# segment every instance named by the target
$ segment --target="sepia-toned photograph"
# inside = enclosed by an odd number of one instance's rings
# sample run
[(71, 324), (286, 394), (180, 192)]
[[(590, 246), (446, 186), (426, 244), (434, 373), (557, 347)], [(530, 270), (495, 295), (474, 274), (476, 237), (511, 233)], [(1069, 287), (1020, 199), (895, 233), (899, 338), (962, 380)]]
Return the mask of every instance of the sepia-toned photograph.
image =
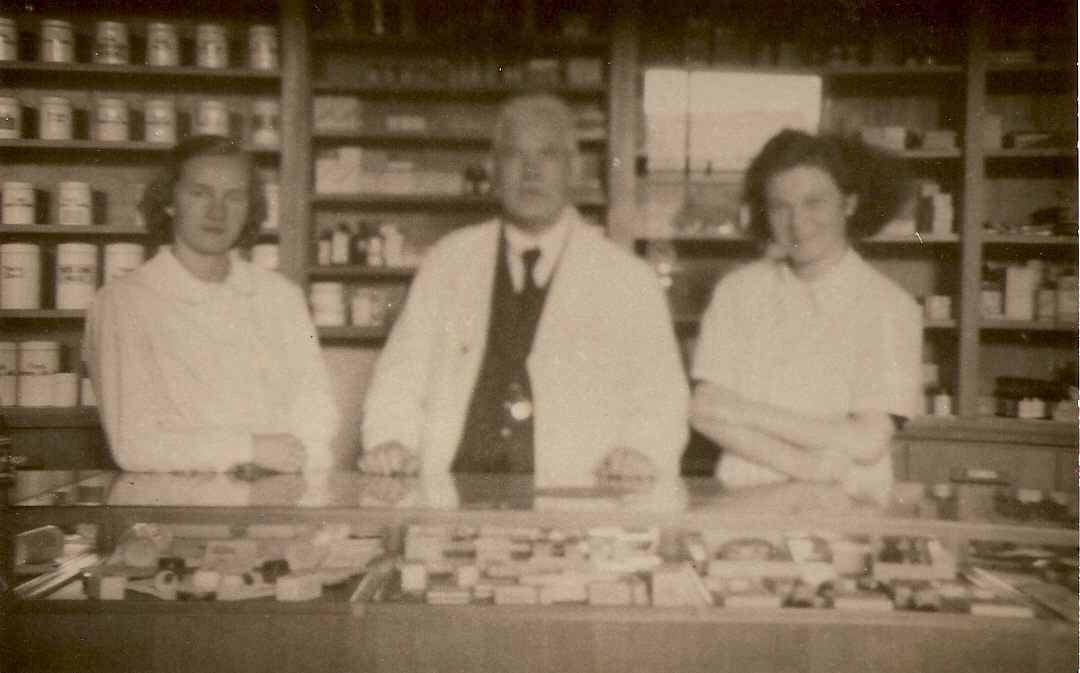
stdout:
[(1055, 0), (0, 0), (0, 673), (312, 672), (433, 673), (1073, 673), (1080, 668), (1080, 341), (1077, 3)]

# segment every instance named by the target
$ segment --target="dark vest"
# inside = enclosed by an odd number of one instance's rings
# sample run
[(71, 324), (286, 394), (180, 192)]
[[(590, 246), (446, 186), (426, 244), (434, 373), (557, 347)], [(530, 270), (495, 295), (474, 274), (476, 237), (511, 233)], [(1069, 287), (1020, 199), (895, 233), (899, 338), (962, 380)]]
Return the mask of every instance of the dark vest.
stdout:
[(451, 469), (456, 472), (499, 472), (532, 473), (534, 469), (532, 395), (526, 365), (542, 312), (550, 282), (542, 289), (533, 285), (527, 268), (525, 287), (521, 293), (515, 294), (508, 264), (505, 238), (501, 238), (492, 291), (491, 310), (484, 357), (472, 395), (461, 440)]

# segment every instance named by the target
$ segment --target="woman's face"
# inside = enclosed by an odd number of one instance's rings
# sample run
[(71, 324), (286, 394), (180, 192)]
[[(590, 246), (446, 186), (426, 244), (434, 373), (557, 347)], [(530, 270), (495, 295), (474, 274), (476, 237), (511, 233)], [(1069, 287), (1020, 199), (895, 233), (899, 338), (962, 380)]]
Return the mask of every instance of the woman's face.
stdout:
[(208, 256), (224, 256), (238, 240), (247, 219), (249, 203), (250, 176), (248, 166), (243, 158), (235, 156), (195, 156), (183, 164), (179, 178), (173, 189), (173, 242), (201, 255)]
[(767, 180), (765, 187), (767, 219), (773, 242), (780, 256), (785, 257), (796, 271), (805, 273), (812, 277), (815, 271), (827, 267), (830, 262), (840, 257), (848, 245), (846, 230), (848, 217), (853, 213), (857, 204), (857, 196), (843, 194), (830, 174), (818, 166), (800, 165), (776, 173)]

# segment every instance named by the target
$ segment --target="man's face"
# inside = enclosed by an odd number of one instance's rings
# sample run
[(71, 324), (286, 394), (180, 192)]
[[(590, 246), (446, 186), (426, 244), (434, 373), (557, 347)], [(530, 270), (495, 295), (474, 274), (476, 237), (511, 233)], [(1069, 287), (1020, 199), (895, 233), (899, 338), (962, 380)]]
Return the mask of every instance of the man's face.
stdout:
[(511, 223), (523, 230), (532, 233), (540, 233), (553, 225), (570, 199), (572, 180), (572, 160), (565, 135), (568, 130), (558, 128), (554, 120), (538, 114), (525, 114), (511, 121), (494, 151), (496, 189), (501, 203), (504, 217)]

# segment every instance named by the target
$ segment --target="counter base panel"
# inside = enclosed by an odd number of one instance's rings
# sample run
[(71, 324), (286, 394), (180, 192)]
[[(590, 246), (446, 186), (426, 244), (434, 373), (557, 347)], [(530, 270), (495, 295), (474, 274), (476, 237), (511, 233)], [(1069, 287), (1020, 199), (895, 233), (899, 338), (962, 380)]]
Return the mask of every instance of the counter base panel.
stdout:
[(366, 605), (361, 614), (253, 612), (217, 614), (201, 608), (186, 612), (56, 613), (22, 612), (17, 637), (21, 660), (15, 670), (63, 672), (202, 672), (216, 670), (286, 673), (297, 671), (385, 671), (462, 672), (543, 671), (752, 673), (756, 671), (905, 672), (1056, 672), (1077, 670), (1076, 631), (1043, 621), (931, 615), (847, 615), (752, 611), (737, 615), (726, 611), (457, 608)]

